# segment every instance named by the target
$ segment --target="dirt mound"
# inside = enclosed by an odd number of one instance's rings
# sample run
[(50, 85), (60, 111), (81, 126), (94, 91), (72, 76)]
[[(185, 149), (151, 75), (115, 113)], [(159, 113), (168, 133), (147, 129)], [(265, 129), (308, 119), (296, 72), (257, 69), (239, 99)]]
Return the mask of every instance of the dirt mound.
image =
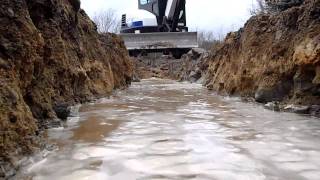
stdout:
[(293, 7), (274, 15), (260, 15), (252, 17), (239, 32), (229, 33), (223, 44), (211, 52), (209, 69), (206, 81), (206, 86), (210, 89), (229, 94), (253, 97), (259, 102), (265, 103), (275, 101), (304, 105), (320, 105), (320, 0), (306, 0), (302, 5)]
[(68, 105), (84, 102), (94, 98), (110, 94), (114, 88), (126, 87), (131, 81), (132, 66), (123, 43), (117, 36), (110, 34), (99, 35), (96, 27), (83, 10), (78, 11), (70, 1), (58, 0), (2, 0), (0, 7), (0, 132), (0, 177), (12, 175), (1, 162), (5, 161), (17, 165), (16, 160), (19, 156), (34, 152), (39, 146), (39, 129), (44, 128), (58, 117), (65, 118)]
[(170, 69), (169, 73), (171, 77), (180, 81), (187, 81), (192, 83), (197, 82), (199, 83), (203, 83), (208, 67), (208, 57), (209, 53), (205, 50), (200, 48), (195, 48), (191, 50), (187, 53), (188, 54), (183, 55), (180, 61), (172, 62), (170, 64)]
[(185, 54), (179, 59), (174, 58), (172, 55), (164, 55), (161, 53), (151, 53), (145, 56), (141, 56), (136, 58), (134, 58), (135, 70), (136, 77), (139, 79), (145, 79), (153, 77), (159, 78), (172, 79), (180, 81), (198, 82), (202, 82), (206, 73), (208, 66), (208, 52), (205, 50), (200, 48), (196, 48), (191, 50), (186, 54)]

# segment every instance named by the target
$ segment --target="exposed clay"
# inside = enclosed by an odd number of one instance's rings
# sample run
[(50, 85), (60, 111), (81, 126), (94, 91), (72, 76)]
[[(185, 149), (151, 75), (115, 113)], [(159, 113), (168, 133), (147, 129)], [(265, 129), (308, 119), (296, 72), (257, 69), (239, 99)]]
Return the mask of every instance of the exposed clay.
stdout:
[(276, 102), (280, 102), (280, 104), (295, 104), (295, 106), (305, 106), (309, 107), (298, 112), (314, 113), (306, 109), (316, 109), (311, 106), (320, 104), (320, 63), (320, 0), (306, 0), (302, 5), (293, 7), (274, 15), (268, 15), (264, 14), (252, 17), (239, 32), (229, 33), (223, 44), (215, 48), (211, 53), (209, 60), (209, 68), (205, 83), (208, 88), (224, 94), (233, 95), (239, 95), (245, 97), (254, 97), (256, 101), (261, 103)]

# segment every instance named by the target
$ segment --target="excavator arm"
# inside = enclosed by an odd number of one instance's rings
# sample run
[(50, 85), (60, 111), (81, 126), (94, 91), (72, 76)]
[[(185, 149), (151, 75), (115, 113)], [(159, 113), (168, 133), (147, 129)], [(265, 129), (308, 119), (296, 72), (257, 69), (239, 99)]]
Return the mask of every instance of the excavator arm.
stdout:
[(138, 0), (139, 5), (139, 9), (145, 10), (150, 12), (156, 16), (157, 21), (160, 33), (161, 32), (185, 32), (189, 30), (186, 26), (186, 10), (185, 6), (186, 2), (185, 0)]

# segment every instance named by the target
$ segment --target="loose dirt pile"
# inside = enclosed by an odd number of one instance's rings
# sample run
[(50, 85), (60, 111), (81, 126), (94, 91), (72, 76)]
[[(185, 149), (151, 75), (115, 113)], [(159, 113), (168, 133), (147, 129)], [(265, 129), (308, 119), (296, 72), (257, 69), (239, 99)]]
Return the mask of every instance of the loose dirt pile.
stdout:
[(154, 77), (159, 78), (173, 79), (179, 81), (202, 82), (208, 66), (207, 60), (208, 56), (208, 52), (204, 50), (199, 48), (194, 48), (188, 54), (183, 55), (181, 59), (176, 59), (169, 55), (162, 55), (161, 53), (157, 54), (150, 54), (146, 56), (142, 56), (140, 57), (134, 58), (135, 66), (136, 77), (143, 79)]

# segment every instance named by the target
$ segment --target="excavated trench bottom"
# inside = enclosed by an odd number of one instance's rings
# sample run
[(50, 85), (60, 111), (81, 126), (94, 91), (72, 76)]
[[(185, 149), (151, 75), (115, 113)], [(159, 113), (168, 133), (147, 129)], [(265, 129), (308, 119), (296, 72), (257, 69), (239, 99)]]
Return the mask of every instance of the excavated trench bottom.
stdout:
[(23, 171), (34, 179), (71, 180), (89, 179), (98, 180), (126, 180), (173, 179), (180, 180), (189, 179), (252, 180), (268, 179), (275, 180), (298, 180), (309, 179), (320, 180), (320, 120), (315, 118), (293, 114), (273, 112), (253, 103), (243, 103), (239, 99), (219, 97), (213, 94), (200, 85), (185, 83), (179, 83), (168, 80), (150, 79), (132, 85), (128, 90), (119, 92), (109, 99), (103, 99), (93, 104), (83, 105), (80, 109), (79, 117), (70, 118), (65, 128), (53, 129), (48, 132), (49, 139), (59, 145), (59, 149), (51, 153), (42, 160), (33, 164)]

